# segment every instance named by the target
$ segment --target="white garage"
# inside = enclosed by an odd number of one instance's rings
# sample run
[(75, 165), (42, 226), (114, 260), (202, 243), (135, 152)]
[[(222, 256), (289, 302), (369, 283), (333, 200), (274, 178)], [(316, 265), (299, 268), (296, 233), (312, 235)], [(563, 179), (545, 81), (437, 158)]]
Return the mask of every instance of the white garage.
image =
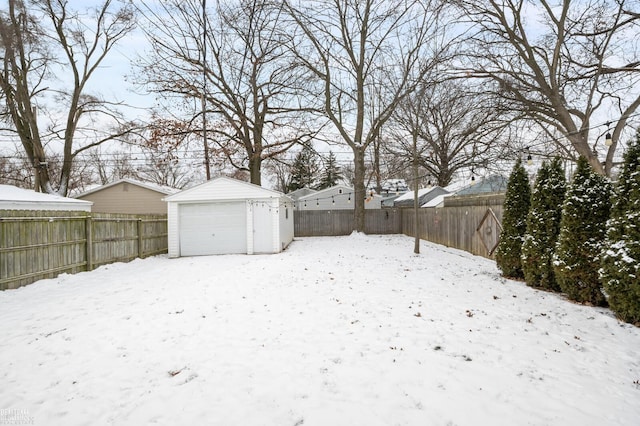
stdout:
[(248, 183), (225, 177), (220, 177), (197, 186), (164, 198), (168, 205), (168, 249), (169, 257), (244, 253), (248, 254), (277, 253), (283, 250), (293, 239), (293, 201), (281, 193)]

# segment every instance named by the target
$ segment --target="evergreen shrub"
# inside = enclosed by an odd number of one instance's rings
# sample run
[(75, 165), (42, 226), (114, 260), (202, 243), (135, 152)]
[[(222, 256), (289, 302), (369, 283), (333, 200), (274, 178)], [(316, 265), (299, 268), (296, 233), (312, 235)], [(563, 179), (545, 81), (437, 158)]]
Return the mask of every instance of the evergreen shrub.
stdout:
[(518, 159), (508, 180), (505, 198), (502, 225), (503, 229), (500, 235), (500, 240), (496, 252), (496, 262), (503, 275), (510, 278), (523, 278), (521, 258), (521, 250), (524, 237), (526, 230), (526, 221), (530, 204), (531, 191), (526, 170), (524, 168), (520, 159)]
[(560, 231), (560, 223), (566, 188), (566, 179), (560, 158), (556, 158), (549, 163), (545, 161), (539, 171), (532, 191), (531, 204), (527, 220), (527, 228), (522, 248), (522, 265), (525, 281), (530, 286), (559, 292), (560, 288), (556, 280), (553, 268), (553, 256)]
[(636, 140), (631, 142), (625, 154), (623, 168), (616, 185), (611, 212), (611, 216), (607, 224), (607, 233), (601, 257), (600, 277), (611, 309), (619, 318), (627, 322), (640, 325), (640, 129), (638, 129)]
[(607, 302), (603, 293), (598, 273), (600, 262), (600, 254), (605, 236), (606, 223), (609, 218), (611, 186), (607, 178), (595, 172), (584, 157), (580, 157), (571, 183), (568, 189), (563, 205), (562, 216), (560, 225), (561, 229), (554, 258), (554, 269), (561, 291), (567, 294), (570, 299), (578, 302), (592, 304), (598, 306), (606, 306)]

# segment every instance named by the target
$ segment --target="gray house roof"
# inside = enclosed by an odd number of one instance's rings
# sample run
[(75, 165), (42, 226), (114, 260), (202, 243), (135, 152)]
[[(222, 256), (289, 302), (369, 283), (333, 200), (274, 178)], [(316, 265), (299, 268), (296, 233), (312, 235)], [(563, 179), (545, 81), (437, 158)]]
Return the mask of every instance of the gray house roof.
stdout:
[(161, 194), (167, 195), (171, 195), (176, 193), (181, 190), (174, 188), (160, 185), (148, 182), (144, 182), (128, 178), (124, 178), (117, 181), (107, 184), (94, 187), (89, 190), (83, 192), (74, 196), (74, 197), (79, 199), (90, 194), (104, 190), (122, 183), (126, 183), (137, 186), (157, 192)]
[(306, 187), (304, 187), (288, 193), (286, 195), (295, 201), (295, 200), (299, 200), (298, 199), (317, 192), (316, 190)]
[(505, 192), (507, 187), (508, 178), (502, 175), (492, 175), (477, 181), (473, 185), (469, 185), (455, 193), (456, 196), (469, 195), (473, 195), (497, 192)]
[[(434, 187), (419, 189), (418, 194), (418, 198), (419, 206), (422, 206), (438, 196), (449, 193), (447, 190), (439, 186)], [(397, 198), (394, 202), (394, 207), (413, 207), (414, 203), (414, 191), (410, 191)]]

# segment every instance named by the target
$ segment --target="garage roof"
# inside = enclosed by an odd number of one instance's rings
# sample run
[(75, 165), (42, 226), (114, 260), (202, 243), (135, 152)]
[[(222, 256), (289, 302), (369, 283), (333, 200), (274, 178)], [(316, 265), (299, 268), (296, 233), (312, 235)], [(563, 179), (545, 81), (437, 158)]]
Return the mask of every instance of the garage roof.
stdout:
[(188, 189), (164, 198), (162, 200), (169, 202), (213, 201), (218, 200), (232, 200), (245, 199), (268, 198), (278, 198), (286, 196), (279, 192), (264, 188), (254, 184), (226, 177), (218, 177), (194, 187)]

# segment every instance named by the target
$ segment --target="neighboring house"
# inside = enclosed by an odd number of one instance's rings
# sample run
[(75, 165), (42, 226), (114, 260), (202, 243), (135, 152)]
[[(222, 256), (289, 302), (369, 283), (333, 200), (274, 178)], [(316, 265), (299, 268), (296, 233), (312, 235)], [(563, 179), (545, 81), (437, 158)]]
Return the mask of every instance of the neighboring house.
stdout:
[(404, 195), (404, 193), (401, 193), (397, 194), (389, 195), (383, 194), (383, 198), (381, 203), (383, 208), (393, 208), (395, 200)]
[[(439, 186), (435, 186), (433, 187), (423, 188), (418, 190), (418, 205), (421, 207), (435, 198), (441, 195), (444, 195), (449, 193), (447, 190)], [(409, 191), (396, 199), (394, 202), (394, 207), (406, 208), (410, 208), (414, 207), (414, 198), (415, 196), (413, 191)]]
[(421, 208), (437, 208), (444, 207), (445, 199), (445, 198), (453, 195), (455, 194), (449, 193), (445, 193), (447, 194), (442, 194), (437, 196), (431, 200), (422, 205)]
[(48, 211), (79, 211), (90, 212), (93, 202), (86, 201), (49, 194), (36, 192), (35, 191), (21, 188), (10, 185), (0, 185), (0, 210), (37, 210)]
[(492, 175), (485, 178), (479, 179), (475, 181), (471, 184), (455, 192), (455, 196), (474, 195), (491, 193), (502, 192), (506, 192), (508, 177), (500, 175)]
[[(381, 191), (380, 195), (384, 196), (398, 194), (402, 194), (408, 191), (409, 189), (404, 179), (389, 179), (381, 182)], [(375, 189), (374, 187), (369, 189)]]
[[(345, 210), (354, 209), (355, 192), (353, 188), (345, 185), (336, 185), (299, 198), (296, 203), (296, 210)], [(365, 209), (381, 209), (382, 197), (376, 194), (371, 191), (366, 194), (365, 201)]]
[(131, 179), (122, 179), (116, 182), (94, 188), (75, 196), (76, 199), (89, 201), (93, 202), (93, 212), (110, 213), (143, 214), (167, 214), (167, 207), (162, 198), (180, 191), (173, 188), (165, 187), (151, 183), (142, 182)]
[(253, 184), (226, 177), (218, 177), (202, 184), (166, 197), (168, 218), (168, 253), (169, 257), (221, 254), (245, 254), (278, 253), (285, 249), (294, 238), (293, 200), (279, 192), (263, 188)]
[(288, 193), (286, 195), (293, 200), (296, 201), (300, 198), (317, 192), (318, 191), (307, 187), (304, 187)]

